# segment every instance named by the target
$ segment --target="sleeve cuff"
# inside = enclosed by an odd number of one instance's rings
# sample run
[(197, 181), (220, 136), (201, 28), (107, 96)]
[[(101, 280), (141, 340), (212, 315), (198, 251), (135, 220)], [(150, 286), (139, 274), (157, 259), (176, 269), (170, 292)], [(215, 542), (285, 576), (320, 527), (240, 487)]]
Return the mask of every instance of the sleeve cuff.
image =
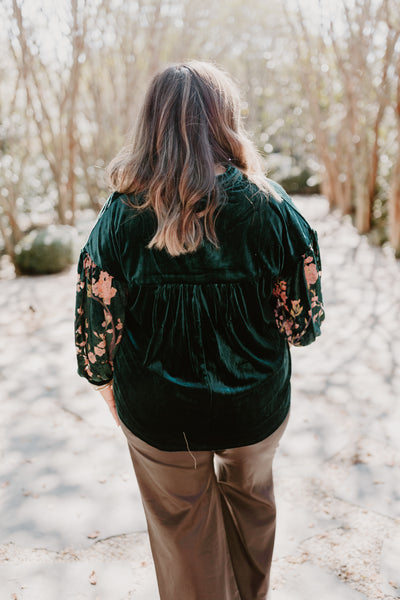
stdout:
[(90, 382), (89, 382), (93, 390), (98, 391), (100, 391), (108, 388), (112, 388), (113, 386), (113, 379), (109, 380), (111, 381), (101, 384), (94, 384)]

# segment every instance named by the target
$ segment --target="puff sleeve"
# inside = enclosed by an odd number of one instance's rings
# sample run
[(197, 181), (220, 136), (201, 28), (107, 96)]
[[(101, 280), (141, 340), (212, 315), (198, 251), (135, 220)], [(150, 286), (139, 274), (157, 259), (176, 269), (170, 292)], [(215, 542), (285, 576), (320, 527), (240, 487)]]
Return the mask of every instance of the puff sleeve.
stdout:
[(115, 227), (111, 198), (106, 204), (99, 216), (87, 243), (81, 252), (78, 264), (75, 317), (75, 342), (79, 375), (86, 378), (91, 384), (98, 385), (110, 382), (113, 377), (113, 362), (123, 334), (127, 301), (127, 285), (120, 273), (117, 248), (115, 240)]
[(321, 284), (321, 260), (317, 234), (302, 215), (286, 192), (275, 182), (270, 181), (280, 198), (280, 202), (271, 202), (275, 210), (275, 214), (279, 214), (280, 228), (275, 245), (279, 246), (279, 255), (280, 261), (272, 282), (272, 296), (274, 317), (279, 331), (287, 340), (290, 345), (305, 346), (313, 342), (321, 334), (321, 324), (325, 317)]
[(321, 333), (321, 324), (325, 317), (321, 286), (321, 262), (316, 232), (312, 231), (312, 241), (307, 249), (294, 266), (290, 274), (276, 279), (273, 288), (274, 310), (275, 319), (279, 332), (286, 337), (289, 344), (296, 346), (305, 346), (313, 342)]

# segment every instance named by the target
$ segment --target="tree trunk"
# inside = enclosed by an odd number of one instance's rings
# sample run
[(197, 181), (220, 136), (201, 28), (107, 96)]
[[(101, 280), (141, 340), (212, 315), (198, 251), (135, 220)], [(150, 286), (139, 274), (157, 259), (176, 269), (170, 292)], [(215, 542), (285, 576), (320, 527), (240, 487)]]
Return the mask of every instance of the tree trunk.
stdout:
[(77, 0), (71, 0), (71, 6), (73, 22), (72, 35), (72, 45), (73, 63), (71, 68), (68, 88), (69, 92), (69, 108), (67, 118), (67, 139), (68, 155), (67, 186), (68, 207), (70, 214), (68, 221), (71, 225), (75, 225), (75, 214), (76, 210), (75, 201), (76, 197), (75, 182), (76, 182), (75, 169), (77, 144), (76, 133), (76, 110), (81, 68), (80, 57), (84, 49), (84, 38), (86, 31), (85, 19), (83, 25), (83, 30), (80, 31), (78, 20), (78, 4)]
[[(4, 243), (4, 247), (6, 252), (9, 256), (14, 266), (16, 272), (18, 275), (18, 269), (15, 263), (15, 248), (17, 240), (14, 237), (14, 233), (12, 230), (12, 235), (10, 236), (7, 231), (7, 228), (4, 222), (4, 215), (0, 215), (0, 233)], [(20, 231), (19, 228), (18, 226), (18, 231)]]
[(361, 184), (356, 186), (355, 211), (355, 224), (357, 229), (360, 234), (365, 234), (370, 232), (371, 226), (371, 217), (368, 190), (366, 186)]
[(389, 195), (389, 204), (388, 227), (389, 241), (393, 247), (397, 258), (400, 258), (400, 53), (398, 56), (396, 67), (396, 74), (397, 80), (396, 93), (395, 112), (397, 127), (397, 151), (396, 162), (393, 170), (392, 179)]
[[(392, 178), (392, 182), (389, 194), (388, 204), (389, 203), (388, 227), (389, 241), (393, 248), (394, 248), (396, 257), (400, 259), (400, 153), (397, 154), (397, 159)], [(400, 127), (399, 129), (398, 135), (400, 144)]]
[(58, 221), (61, 225), (65, 225), (69, 224), (69, 220), (67, 216), (69, 197), (69, 191), (65, 183), (57, 182), (57, 195), (58, 199), (56, 209), (57, 211)]

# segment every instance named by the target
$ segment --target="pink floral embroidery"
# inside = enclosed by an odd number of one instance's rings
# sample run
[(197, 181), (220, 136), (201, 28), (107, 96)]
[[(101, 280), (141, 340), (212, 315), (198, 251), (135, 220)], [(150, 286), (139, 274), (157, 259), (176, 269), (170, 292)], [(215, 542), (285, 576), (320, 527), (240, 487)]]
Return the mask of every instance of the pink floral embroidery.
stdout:
[[(306, 341), (313, 324), (318, 328), (320, 323), (324, 318), (324, 309), (322, 303), (322, 298), (319, 293), (320, 289), (319, 277), (319, 273), (316, 266), (313, 255), (303, 255), (303, 265), (298, 267), (304, 269), (304, 277), (307, 285), (307, 289), (301, 290), (301, 282), (295, 281), (294, 285), (290, 286), (288, 281), (281, 279), (276, 281), (273, 290), (273, 295), (275, 299), (274, 315), (279, 332), (285, 336), (290, 345), (302, 345), (310, 341)], [(299, 294), (302, 297), (293, 299), (289, 297), (291, 293)], [(298, 279), (302, 280), (300, 274)]]
[(319, 275), (315, 264), (312, 256), (309, 256), (305, 258), (304, 263), (304, 270), (306, 279), (308, 286), (314, 285), (317, 281), (319, 277)]
[(112, 282), (113, 278), (105, 271), (101, 271), (98, 281), (92, 285), (92, 293), (93, 295), (103, 299), (105, 304), (109, 305), (112, 298), (117, 294), (117, 289), (112, 286)]
[(77, 285), (76, 324), (76, 346), (79, 368), (85, 373), (88, 378), (99, 380), (109, 378), (112, 373), (115, 351), (122, 338), (123, 330), (123, 319), (125, 308), (126, 294), (121, 285), (107, 272), (98, 268), (87, 253), (83, 258), (82, 266)]
[(280, 298), (283, 303), (286, 304), (287, 297), (286, 292), (287, 286), (287, 282), (283, 280), (278, 280), (275, 285), (273, 292), (275, 296)]

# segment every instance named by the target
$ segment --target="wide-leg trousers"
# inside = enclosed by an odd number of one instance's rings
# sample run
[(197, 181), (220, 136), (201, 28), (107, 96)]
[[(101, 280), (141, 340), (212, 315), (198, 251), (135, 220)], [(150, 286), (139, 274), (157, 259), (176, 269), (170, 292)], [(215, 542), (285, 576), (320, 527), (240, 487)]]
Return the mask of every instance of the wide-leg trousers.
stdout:
[(144, 507), (161, 600), (265, 600), (268, 593), (276, 523), (276, 510), (273, 485), (272, 464), (275, 452), (288, 421), (288, 416), (281, 426), (264, 441), (247, 446), (216, 451), (163, 451), (153, 447), (137, 437), (122, 424), (122, 428), (127, 438), (130, 452)]

